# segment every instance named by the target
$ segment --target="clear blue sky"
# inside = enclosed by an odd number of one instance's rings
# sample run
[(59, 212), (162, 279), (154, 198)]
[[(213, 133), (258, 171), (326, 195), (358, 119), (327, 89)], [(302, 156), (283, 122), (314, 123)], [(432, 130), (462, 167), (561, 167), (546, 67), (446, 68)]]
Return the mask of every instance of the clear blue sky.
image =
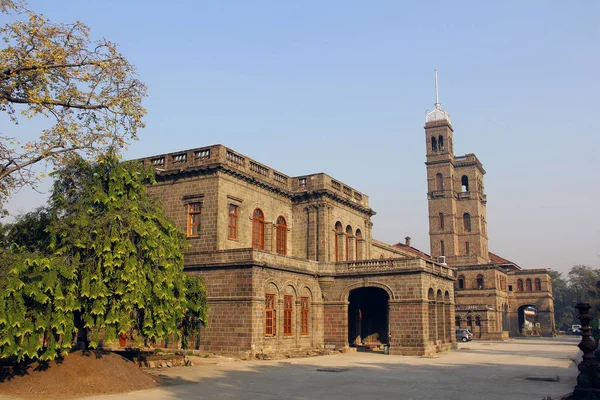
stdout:
[[(374, 237), (393, 244), (411, 235), (414, 246), (429, 252), (426, 191), (424, 118), (434, 102), (433, 69), (439, 69), (441, 105), (452, 114), (456, 155), (474, 152), (485, 165), (490, 250), (527, 268), (552, 268), (566, 273), (573, 264), (587, 264), (600, 269), (600, 136), (598, 104), (600, 59), (599, 1), (406, 2), (394, 1), (134, 1), (36, 1), (29, 6), (58, 22), (83, 21), (92, 28), (92, 38), (105, 37), (120, 44), (120, 50), (136, 64), (141, 78), (149, 87), (147, 126), (124, 156), (132, 158), (221, 143), (289, 175), (325, 172), (369, 195), (371, 206), (378, 213), (374, 218)], [(22, 190), (9, 204), (10, 211), (27, 211), (44, 198)], [(17, 136), (26, 133), (10, 126)]]

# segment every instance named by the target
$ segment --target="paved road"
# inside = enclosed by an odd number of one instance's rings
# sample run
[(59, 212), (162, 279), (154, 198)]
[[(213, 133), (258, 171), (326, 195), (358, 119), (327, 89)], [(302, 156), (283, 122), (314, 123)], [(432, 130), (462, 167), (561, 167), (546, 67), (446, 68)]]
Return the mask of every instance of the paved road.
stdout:
[[(87, 399), (104, 400), (124, 399), (128, 400), (147, 399), (373, 399), (452, 399), (460, 400), (483, 399), (539, 400), (547, 396), (555, 397), (570, 392), (575, 384), (577, 370), (573, 359), (579, 357), (576, 346), (578, 338), (563, 337), (550, 339), (523, 339), (506, 342), (473, 342), (459, 345), (459, 350), (441, 354), (434, 358), (391, 356), (369, 353), (353, 353), (298, 359), (263, 361), (238, 361), (226, 359), (204, 359), (202, 365), (172, 368), (162, 372), (171, 380), (172, 386), (126, 394), (99, 396)], [(526, 376), (557, 376), (561, 377), (559, 382), (527, 381)], [(343, 369), (337, 372), (317, 370), (318, 369)]]

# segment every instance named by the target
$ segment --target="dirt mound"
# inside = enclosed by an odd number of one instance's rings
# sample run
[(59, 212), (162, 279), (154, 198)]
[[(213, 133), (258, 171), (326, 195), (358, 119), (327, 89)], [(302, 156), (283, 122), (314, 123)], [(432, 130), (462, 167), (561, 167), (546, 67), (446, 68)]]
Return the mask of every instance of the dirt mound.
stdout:
[(70, 354), (61, 361), (54, 361), (46, 365), (32, 364), (21, 369), (5, 370), (0, 385), (0, 394), (24, 397), (42, 397), (46, 398), (84, 396), (88, 395), (125, 392), (156, 387), (158, 385), (151, 376), (139, 368), (136, 364), (116, 354), (108, 352), (78, 351)]

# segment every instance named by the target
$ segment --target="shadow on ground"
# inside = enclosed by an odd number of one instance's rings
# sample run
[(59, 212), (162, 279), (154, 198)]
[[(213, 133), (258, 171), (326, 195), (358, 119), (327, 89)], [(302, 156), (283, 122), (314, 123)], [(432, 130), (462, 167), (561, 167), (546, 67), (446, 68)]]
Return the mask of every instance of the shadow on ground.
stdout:
[[(127, 398), (196, 399), (229, 398), (234, 399), (360, 399), (364, 398), (389, 399), (448, 399), (452, 400), (491, 399), (541, 399), (548, 396), (556, 397), (570, 392), (575, 384), (576, 367), (563, 350), (554, 355), (551, 351), (529, 351), (528, 358), (521, 357), (513, 351), (498, 349), (479, 349), (471, 354), (461, 354), (431, 359), (370, 354), (329, 356), (317, 359), (296, 359), (265, 364), (254, 362), (242, 362), (211, 366), (210, 376), (166, 377), (162, 377), (164, 386), (154, 395), (147, 391), (129, 394)], [(559, 376), (559, 382), (545, 382), (525, 380), (526, 376)], [(503, 364), (504, 357), (510, 361)], [(570, 346), (574, 342), (563, 343)]]

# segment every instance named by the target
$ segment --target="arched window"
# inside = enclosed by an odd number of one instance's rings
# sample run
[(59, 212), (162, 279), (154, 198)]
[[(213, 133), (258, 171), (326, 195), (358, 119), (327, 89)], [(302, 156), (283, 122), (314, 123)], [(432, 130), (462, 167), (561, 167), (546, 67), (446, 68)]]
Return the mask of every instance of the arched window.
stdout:
[(463, 275), (459, 275), (458, 278), (458, 289), (465, 289), (465, 277)]
[(460, 316), (456, 316), (455, 319), (455, 326), (458, 328), (460, 328), (461, 318)]
[(467, 319), (467, 324), (470, 329), (472, 329), (473, 325), (473, 321), (471, 316), (468, 316)]
[(252, 223), (253, 221), (252, 230), (252, 247), (258, 249), (264, 249), (264, 228), (265, 224), (263, 211), (258, 208), (254, 210), (253, 214)]
[(535, 291), (541, 291), (541, 280), (539, 278), (535, 278), (535, 284), (534, 288), (535, 286)]
[(518, 279), (517, 282), (517, 292), (523, 292), (523, 281), (520, 279)]
[(283, 216), (279, 216), (277, 220), (276, 243), (276, 250), (278, 254), (285, 255), (287, 254), (287, 226), (285, 218)]
[(466, 232), (471, 232), (472, 228), (471, 223), (471, 217), (469, 213), (464, 213), (463, 216), (463, 230)]
[(478, 274), (476, 277), (476, 281), (477, 289), (484, 289), (484, 277), (482, 274)]
[(462, 191), (463, 192), (469, 192), (469, 178), (465, 175), (463, 175), (461, 179)]
[(432, 136), (431, 139), (431, 144), (432, 152), (437, 152), (437, 143), (436, 138)]
[(475, 325), (479, 327), (481, 326), (481, 320), (480, 316), (476, 316), (475, 319)]
[(355, 245), (356, 260), (360, 260), (363, 259), (363, 248), (362, 233), (359, 228), (358, 230), (357, 228), (355, 235), (356, 240)]
[(276, 303), (275, 294), (265, 294), (265, 336), (276, 336)]
[(437, 173), (439, 174), (436, 174), (436, 190), (442, 190), (444, 189), (443, 180), (443, 176), (441, 173)]
[(444, 229), (444, 215), (443, 213), (439, 213), (439, 228), (442, 232)]
[(353, 232), (353, 231), (350, 225), (348, 225), (346, 229), (345, 242), (345, 247), (346, 245), (345, 252), (345, 258), (346, 260), (350, 260), (351, 251), (350, 246), (351, 239)]
[(343, 228), (341, 223), (339, 221), (335, 223), (334, 236), (334, 258), (336, 262), (339, 261), (340, 251), (340, 236), (343, 232)]
[(531, 279), (527, 278), (525, 282), (525, 291), (529, 292), (532, 291), (532, 283)]
[(444, 149), (444, 140), (443, 136), (440, 135), (438, 139), (438, 147), (440, 151), (443, 151)]

